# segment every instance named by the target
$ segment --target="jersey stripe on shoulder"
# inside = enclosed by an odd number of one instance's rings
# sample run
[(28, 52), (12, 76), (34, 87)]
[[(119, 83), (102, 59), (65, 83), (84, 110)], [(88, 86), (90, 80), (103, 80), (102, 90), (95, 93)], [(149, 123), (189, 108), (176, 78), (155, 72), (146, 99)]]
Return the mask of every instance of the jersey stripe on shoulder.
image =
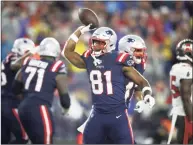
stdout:
[(24, 64), (25, 66), (30, 59), (30, 57), (29, 56), (25, 58), (23, 62), (23, 66)]
[(116, 61), (121, 62), (123, 63), (129, 55), (128, 53), (120, 53), (117, 58)]
[(90, 54), (91, 50), (86, 50), (83, 54), (84, 57), (88, 57)]
[(61, 60), (59, 60), (55, 62), (51, 67), (51, 71), (53, 72), (57, 72), (59, 68), (63, 63)]

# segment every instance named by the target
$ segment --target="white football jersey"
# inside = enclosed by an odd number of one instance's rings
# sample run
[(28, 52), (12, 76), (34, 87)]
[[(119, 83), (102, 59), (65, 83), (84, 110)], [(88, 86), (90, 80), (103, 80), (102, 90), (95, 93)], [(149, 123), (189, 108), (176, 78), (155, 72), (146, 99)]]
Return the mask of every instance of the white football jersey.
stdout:
[(185, 116), (185, 111), (184, 113), (183, 105), (180, 94), (180, 80), (183, 79), (191, 79), (193, 78), (192, 73), (192, 66), (186, 63), (178, 63), (174, 65), (173, 66), (170, 72), (170, 87), (172, 95), (172, 104), (173, 108), (171, 112), (173, 114), (182, 115), (180, 116)]

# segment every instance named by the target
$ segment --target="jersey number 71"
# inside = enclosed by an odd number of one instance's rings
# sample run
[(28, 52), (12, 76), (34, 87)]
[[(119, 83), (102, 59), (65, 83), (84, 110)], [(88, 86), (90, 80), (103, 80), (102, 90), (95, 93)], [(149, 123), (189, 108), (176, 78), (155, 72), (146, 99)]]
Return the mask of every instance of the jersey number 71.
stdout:
[(35, 67), (32, 67), (28, 66), (25, 70), (26, 73), (30, 73), (29, 74), (26, 80), (25, 85), (25, 89), (28, 90), (31, 82), (36, 73), (37, 73), (37, 79), (35, 87), (35, 91), (40, 92), (42, 86), (45, 70), (41, 68), (39, 68), (39, 69)]
[(104, 77), (105, 77), (105, 81), (104, 81), (106, 84), (107, 91), (107, 95), (112, 95), (113, 93), (112, 83), (111, 78), (111, 71), (107, 71), (103, 73), (102, 73), (98, 70), (94, 70), (90, 72), (90, 79), (92, 86), (92, 92), (95, 94), (99, 95), (103, 93), (104, 91), (104, 85), (102, 79)]

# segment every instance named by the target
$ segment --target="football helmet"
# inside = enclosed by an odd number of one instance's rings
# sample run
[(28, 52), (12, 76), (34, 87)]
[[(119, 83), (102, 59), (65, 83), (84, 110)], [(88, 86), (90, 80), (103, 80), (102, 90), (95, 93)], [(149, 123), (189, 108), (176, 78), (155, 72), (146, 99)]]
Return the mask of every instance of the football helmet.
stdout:
[(35, 44), (34, 43), (31, 39), (25, 38), (19, 38), (15, 40), (13, 46), (12, 51), (11, 49), (12, 52), (17, 54), (17, 55), (21, 56), (26, 52), (29, 50), (30, 50), (35, 48)]
[(185, 40), (181, 40), (177, 45), (176, 50), (176, 58), (179, 60), (190, 60), (188, 61), (193, 62), (193, 40), (189, 39), (183, 39)]
[(144, 40), (140, 37), (136, 35), (127, 35), (123, 37), (119, 40), (118, 45), (118, 49), (120, 52), (124, 52), (128, 53), (133, 56), (134, 61), (136, 64), (140, 64), (144, 58), (146, 62), (147, 57), (146, 48), (146, 46)]
[(59, 42), (54, 38), (52, 37), (48, 37), (44, 39), (43, 39), (38, 47), (39, 47), (38, 54), (41, 56), (50, 56), (55, 58), (59, 56), (60, 54), (60, 46)]
[(102, 27), (98, 28), (98, 29), (94, 31), (93, 35), (91, 36), (90, 43), (89, 43), (91, 48), (97, 56), (98, 55), (99, 55), (103, 53), (110, 52), (116, 48), (117, 36), (115, 32), (115, 31), (108, 27)]

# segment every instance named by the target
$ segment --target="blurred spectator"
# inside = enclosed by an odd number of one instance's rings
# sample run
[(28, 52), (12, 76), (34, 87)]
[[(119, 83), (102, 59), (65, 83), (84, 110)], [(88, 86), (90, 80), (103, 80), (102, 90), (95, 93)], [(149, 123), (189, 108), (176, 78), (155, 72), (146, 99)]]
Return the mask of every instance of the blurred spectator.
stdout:
[(11, 51), (13, 43), (13, 41), (8, 41), (10, 40), (6, 39), (6, 35), (2, 34), (1, 41), (1, 62), (4, 58), (5, 60), (6, 55)]

